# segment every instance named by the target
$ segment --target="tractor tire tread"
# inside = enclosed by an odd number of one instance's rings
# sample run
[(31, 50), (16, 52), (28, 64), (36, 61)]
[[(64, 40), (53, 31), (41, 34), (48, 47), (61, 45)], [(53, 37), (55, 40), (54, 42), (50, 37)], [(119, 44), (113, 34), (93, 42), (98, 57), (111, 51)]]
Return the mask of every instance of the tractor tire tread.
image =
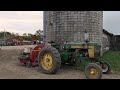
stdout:
[[(61, 60), (60, 55), (57, 49), (51, 46), (45, 46), (39, 53), (38, 58), (39, 62), (38, 60), (39, 64), (38, 62), (39, 66), (39, 70), (43, 72), (43, 73), (50, 74), (54, 74), (60, 69), (61, 65)], [(40, 61), (44, 52), (45, 51), (50, 51), (52, 53), (54, 60), (55, 64), (52, 69), (47, 71), (43, 69), (41, 65), (40, 66)]]

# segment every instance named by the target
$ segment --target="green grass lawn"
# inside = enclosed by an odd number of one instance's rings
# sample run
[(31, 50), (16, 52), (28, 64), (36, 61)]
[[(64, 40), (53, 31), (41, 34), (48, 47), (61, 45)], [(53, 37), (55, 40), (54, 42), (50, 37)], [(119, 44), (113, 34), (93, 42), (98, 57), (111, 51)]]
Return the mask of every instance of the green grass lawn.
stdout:
[[(120, 51), (108, 51), (104, 53), (103, 56), (103, 60), (108, 62), (111, 66), (111, 70), (115, 73), (119, 73), (118, 72), (120, 73)], [(89, 63), (89, 61), (85, 62), (87, 61), (83, 61), (76, 67), (73, 68), (84, 71), (85, 66)]]
[[(103, 56), (104, 61), (107, 61), (111, 66), (111, 71), (112, 69), (113, 73), (117, 73), (120, 72), (120, 51), (108, 51), (104, 53)], [(90, 64), (89, 60), (87, 61), (82, 60), (77, 66), (78, 67), (74, 67), (75, 69), (84, 71), (85, 67), (89, 62)]]
[(118, 72), (119, 71), (120, 73), (120, 51), (108, 51), (104, 53), (103, 56), (104, 60), (110, 63), (111, 67), (111, 68), (114, 72)]

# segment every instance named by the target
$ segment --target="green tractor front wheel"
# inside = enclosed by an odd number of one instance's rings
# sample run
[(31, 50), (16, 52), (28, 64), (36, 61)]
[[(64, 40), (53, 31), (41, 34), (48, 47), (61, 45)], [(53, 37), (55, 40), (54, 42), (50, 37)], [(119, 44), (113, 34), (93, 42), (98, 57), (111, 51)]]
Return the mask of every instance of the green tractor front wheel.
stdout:
[(47, 46), (43, 47), (38, 56), (38, 60), (39, 70), (43, 72), (43, 73), (50, 74), (54, 74), (55, 73), (60, 69), (61, 65), (61, 60), (60, 55), (57, 49), (51, 46)]
[(111, 66), (108, 62), (104, 61), (99, 61), (101, 62), (96, 62), (96, 64), (98, 64), (102, 69), (103, 74), (109, 74), (111, 71)]
[(102, 75), (102, 70), (100, 66), (94, 63), (92, 63), (88, 64), (85, 68), (85, 75), (87, 79), (101, 79)]

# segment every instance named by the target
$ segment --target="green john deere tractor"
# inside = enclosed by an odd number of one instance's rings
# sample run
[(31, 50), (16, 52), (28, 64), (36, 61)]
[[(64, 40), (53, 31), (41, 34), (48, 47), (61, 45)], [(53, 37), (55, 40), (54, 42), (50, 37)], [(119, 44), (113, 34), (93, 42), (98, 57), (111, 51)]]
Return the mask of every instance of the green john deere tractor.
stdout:
[(49, 74), (55, 74), (60, 68), (62, 63), (63, 64), (64, 63), (75, 64), (79, 63), (82, 60), (88, 60), (91, 62), (89, 63), (85, 66), (85, 70), (84, 72), (87, 79), (101, 79), (102, 77), (102, 73), (106, 74), (110, 73), (110, 71), (111, 69), (109, 64), (101, 59), (100, 56), (101, 46), (96, 43), (79, 43), (71, 42), (62, 44), (53, 42), (52, 41), (49, 45), (45, 45), (41, 50), (39, 53), (38, 58), (39, 69), (44, 73)]

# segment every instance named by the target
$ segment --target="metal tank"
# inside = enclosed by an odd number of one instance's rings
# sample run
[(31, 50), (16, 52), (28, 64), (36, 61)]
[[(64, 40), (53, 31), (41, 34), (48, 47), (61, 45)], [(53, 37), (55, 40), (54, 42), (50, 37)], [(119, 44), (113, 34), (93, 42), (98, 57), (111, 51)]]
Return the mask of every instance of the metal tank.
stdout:
[(61, 42), (65, 41), (70, 42), (84, 42), (84, 36), (85, 30), (89, 35), (89, 41), (92, 42), (96, 42), (100, 44), (102, 43), (102, 37), (103, 21), (103, 12), (101, 11), (44, 11), (44, 36), (45, 36), (44, 40), (49, 42), (50, 41)]

